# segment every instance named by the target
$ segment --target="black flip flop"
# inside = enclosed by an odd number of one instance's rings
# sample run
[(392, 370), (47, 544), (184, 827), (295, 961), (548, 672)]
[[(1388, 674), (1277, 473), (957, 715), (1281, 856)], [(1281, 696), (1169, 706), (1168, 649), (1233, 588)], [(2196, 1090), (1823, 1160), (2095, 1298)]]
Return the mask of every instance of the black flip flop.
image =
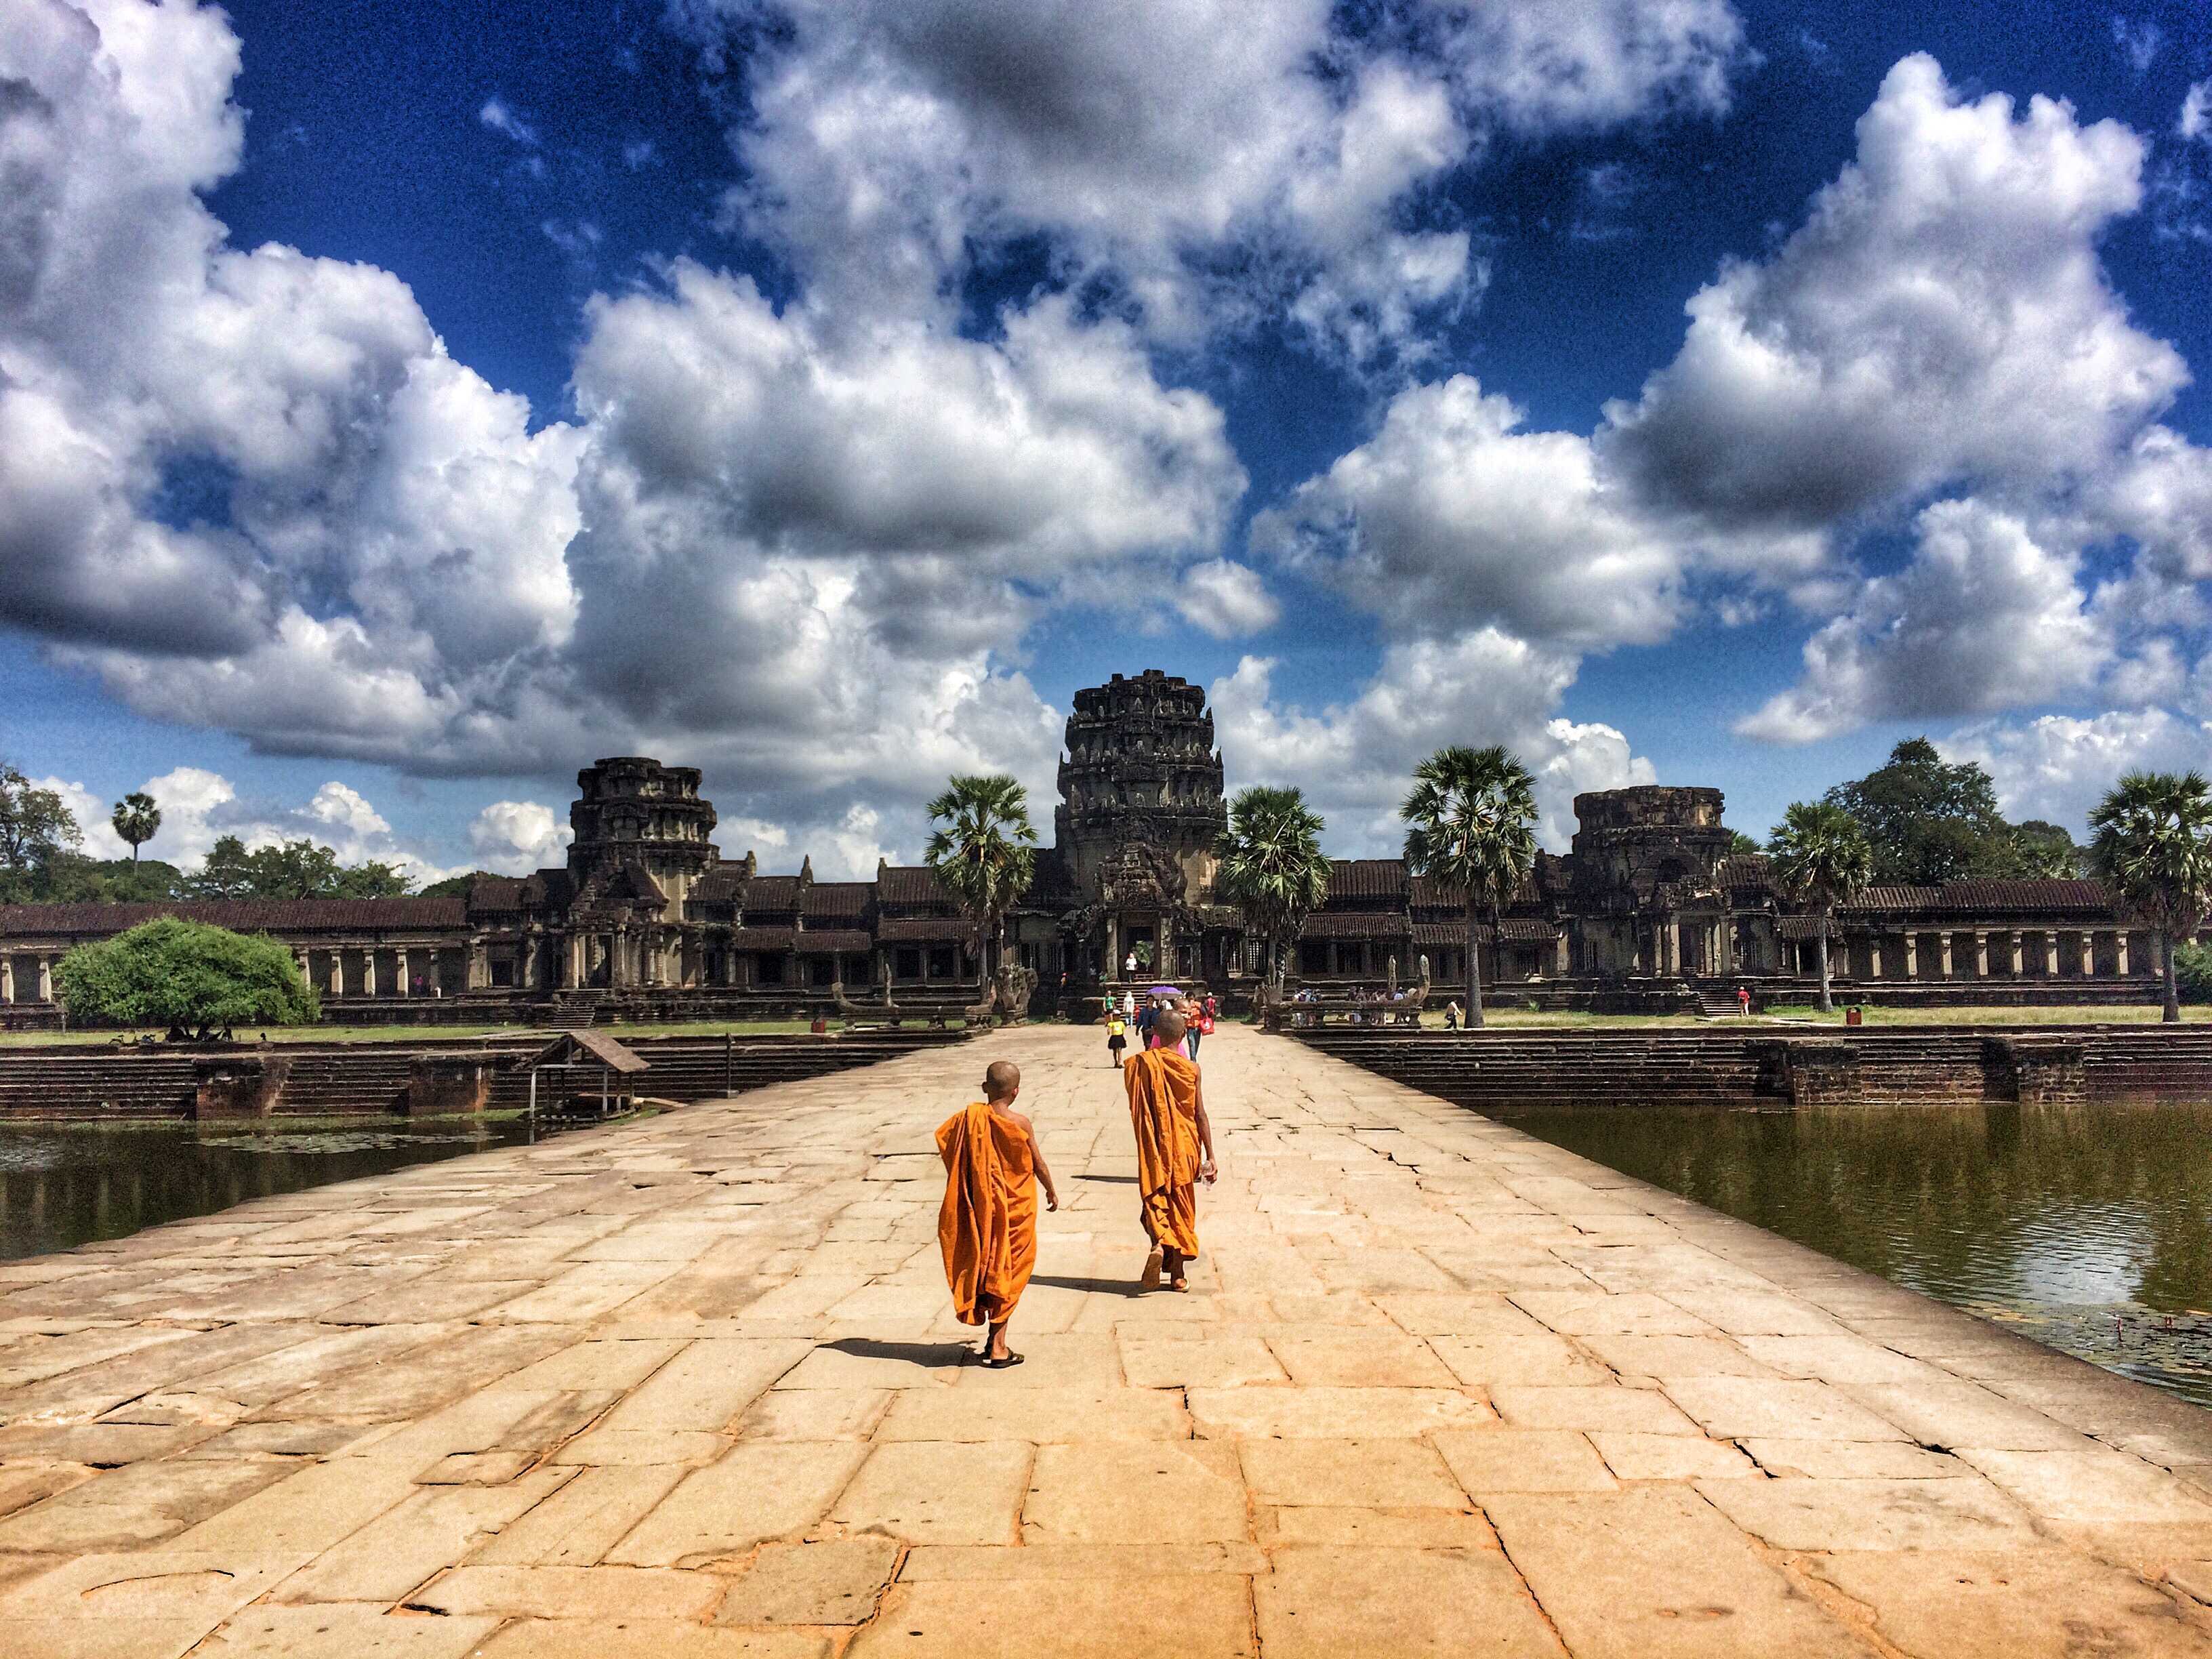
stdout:
[(1004, 1359), (994, 1359), (986, 1356), (981, 1362), (984, 1368), (995, 1370), (1011, 1368), (1024, 1363), (1024, 1355), (1010, 1352)]

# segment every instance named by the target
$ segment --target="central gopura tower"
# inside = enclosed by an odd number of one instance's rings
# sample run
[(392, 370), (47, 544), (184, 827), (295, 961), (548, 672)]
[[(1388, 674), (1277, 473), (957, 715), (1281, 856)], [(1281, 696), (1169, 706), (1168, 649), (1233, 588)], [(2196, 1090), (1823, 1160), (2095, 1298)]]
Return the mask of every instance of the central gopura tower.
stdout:
[(1217, 860), (1215, 843), (1226, 824), (1223, 765), (1202, 689), (1155, 669), (1076, 692), (1058, 776), (1060, 800), (1055, 812), (1055, 852), (1078, 903), (1083, 945), (1117, 967), (1129, 950), (1149, 944), (1155, 973), (1192, 975), (1207, 971), (1201, 949)]

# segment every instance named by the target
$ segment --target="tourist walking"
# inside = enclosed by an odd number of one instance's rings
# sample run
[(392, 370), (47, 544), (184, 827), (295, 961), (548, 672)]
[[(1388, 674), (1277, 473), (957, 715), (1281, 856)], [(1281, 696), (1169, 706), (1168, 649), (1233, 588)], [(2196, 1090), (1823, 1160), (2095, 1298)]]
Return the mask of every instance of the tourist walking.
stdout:
[(1455, 1000), (1448, 1001), (1445, 1012), (1445, 1029), (1449, 1031), (1455, 1031), (1460, 1028), (1461, 1016), (1460, 1005)]
[(1212, 1028), (1212, 1018), (1200, 1006), (1188, 1010), (1185, 1015), (1188, 1024), (1186, 1040), (1186, 1053), (1194, 1062), (1197, 1061), (1202, 1035), (1210, 1034)]
[(1158, 1012), (1157, 999), (1147, 998), (1139, 1011), (1135, 1020), (1135, 1027), (1139, 1049), (1148, 1051), (1154, 1046), (1153, 1034)]
[(934, 1138), (948, 1176), (939, 1221), (939, 1239), (957, 1316), (963, 1323), (988, 1327), (981, 1358), (987, 1369), (1005, 1369), (1023, 1362), (1007, 1346), (1007, 1326), (1035, 1267), (1037, 1247), (1037, 1188), (1042, 1182), (1048, 1210), (1057, 1210), (1056, 1189), (1029, 1118), (1012, 1110), (1020, 1090), (1020, 1071), (1009, 1061), (996, 1061), (984, 1073), (984, 1100), (967, 1106), (941, 1124)]
[(1107, 1024), (1109, 1052), (1111, 1062), (1116, 1069), (1121, 1068), (1127, 1042), (1127, 1025), (1117, 1012), (1110, 1014)]
[(1739, 986), (1736, 995), (1739, 1005), (1741, 1017), (1748, 1018), (1752, 1011), (1752, 997), (1747, 987)]
[(1138, 969), (1137, 957), (1133, 950), (1125, 956), (1123, 971), (1125, 978), (1133, 978)]

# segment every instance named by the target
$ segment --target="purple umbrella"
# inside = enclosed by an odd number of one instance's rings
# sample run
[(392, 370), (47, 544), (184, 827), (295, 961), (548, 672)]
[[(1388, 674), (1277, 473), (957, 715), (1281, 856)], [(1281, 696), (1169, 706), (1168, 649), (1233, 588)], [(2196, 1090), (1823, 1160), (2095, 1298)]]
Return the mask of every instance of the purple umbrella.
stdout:
[(1182, 994), (1179, 988), (1170, 985), (1156, 985), (1143, 994), (1157, 997), (1179, 997)]

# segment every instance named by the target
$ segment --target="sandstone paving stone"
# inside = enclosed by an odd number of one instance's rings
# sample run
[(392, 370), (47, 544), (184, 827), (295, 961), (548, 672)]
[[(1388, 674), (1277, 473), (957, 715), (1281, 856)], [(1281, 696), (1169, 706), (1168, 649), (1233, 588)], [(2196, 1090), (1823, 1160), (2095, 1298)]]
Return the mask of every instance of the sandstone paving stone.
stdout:
[(1611, 1294), (1600, 1291), (1517, 1290), (1510, 1297), (1516, 1305), (1547, 1327), (1565, 1335), (1580, 1337), (1691, 1336), (1711, 1334), (1713, 1328), (1688, 1311), (1657, 1296), (1641, 1292)]
[(1875, 1629), (1887, 1641), (1917, 1659), (2142, 1659), (2212, 1655), (2212, 1629), (2173, 1599), (2136, 1576), (2066, 1552), (2030, 1549), (1997, 1554), (1943, 1551), (1907, 1558), (1891, 1553), (1845, 1553), (1808, 1559), (1805, 1568), (1872, 1612)]
[(1821, 1479), (1942, 1479), (1960, 1476), (1968, 1467), (1949, 1455), (1900, 1441), (1850, 1442), (1753, 1437), (1739, 1441), (1745, 1453), (1765, 1470), (1775, 1476)]
[(1779, 1549), (1808, 1551), (1956, 1549), (1993, 1550), (2030, 1547), (2037, 1540), (2029, 1516), (1996, 1487), (1978, 1477), (1963, 1475), (1938, 1480), (1701, 1480), (1695, 1488), (1738, 1527)]
[(1690, 1490), (1645, 1486), (1610, 1493), (1502, 1494), (1484, 1504), (1505, 1550), (1576, 1659), (1770, 1659), (1777, 1656), (1864, 1659), (1865, 1647), (1778, 1570), (1761, 1559), (1747, 1538)]
[(1494, 1389), (1500, 1385), (1571, 1387), (1603, 1384), (1613, 1380), (1606, 1367), (1581, 1349), (1515, 1308), (1474, 1310), (1459, 1334), (1429, 1337), (1431, 1348), (1462, 1385)]
[(1170, 1578), (1015, 1580), (995, 1584), (985, 1594), (971, 1581), (951, 1580), (897, 1584), (886, 1597), (883, 1610), (845, 1651), (848, 1659), (1031, 1659), (1048, 1650), (1057, 1659), (1130, 1659), (1136, 1655), (1202, 1654), (1229, 1659), (1250, 1659), (1255, 1655), (1249, 1587), (1241, 1577), (1200, 1575)]
[(1025, 1441), (1032, 1443), (1188, 1440), (1192, 1424), (1172, 1392), (1140, 1388), (1059, 1388), (900, 1391), (872, 1436), (878, 1443), (908, 1441), (951, 1442)]
[(397, 1601), (447, 1564), (461, 1559), (484, 1539), (556, 1491), (568, 1471), (542, 1471), (498, 1487), (459, 1486), (422, 1489), (325, 1549), (311, 1564), (276, 1588), (275, 1599), (284, 1602)]
[(1774, 1373), (1838, 1385), (1867, 1384), (1914, 1386), (1951, 1380), (1940, 1369), (1923, 1361), (1847, 1333), (1809, 1336), (1747, 1335), (1735, 1339), (1744, 1351)]
[(14, 1651), (43, 1659), (178, 1659), (198, 1644), (206, 1630), (200, 1620), (88, 1620), (74, 1615), (64, 1618), (28, 1618), (10, 1621), (4, 1633)]
[(238, 1424), (198, 1442), (180, 1455), (193, 1458), (234, 1458), (311, 1459), (330, 1456), (371, 1432), (368, 1426), (313, 1421), (265, 1420)]
[(1617, 1483), (1589, 1438), (1578, 1431), (1569, 1430), (1494, 1428), (1437, 1434), (1433, 1441), (1456, 1480), (1479, 1500), (1492, 1492), (1612, 1491)]
[(1779, 1373), (1754, 1358), (1736, 1340), (1716, 1335), (1586, 1335), (1578, 1339), (1580, 1346), (1624, 1378), (1654, 1379), (1661, 1377), (1729, 1376), (1772, 1377)]
[(182, 1453), (210, 1437), (213, 1429), (192, 1425), (149, 1425), (98, 1423), (22, 1424), (0, 1431), (0, 1467), (22, 1462), (66, 1462), (109, 1468), (125, 1464), (153, 1461)]
[(252, 1557), (158, 1550), (82, 1555), (0, 1593), (0, 1632), (14, 1627), (19, 1620), (55, 1620), (198, 1621), (203, 1635), (239, 1608), (258, 1599), (303, 1564), (302, 1556)]
[(908, 1542), (951, 1544), (1006, 1543), (1013, 1541), (1033, 1453), (1025, 1443), (878, 1443), (830, 1512), (831, 1519), (850, 1530), (872, 1529)]
[(1326, 1327), (1275, 1327), (1264, 1332), (1269, 1348), (1296, 1384), (1328, 1387), (1450, 1387), (1457, 1381), (1423, 1340), (1395, 1331)]
[(1496, 1421), (1495, 1413), (1476, 1395), (1459, 1389), (1424, 1388), (1255, 1387), (1187, 1389), (1190, 1416), (1200, 1436), (1211, 1438), (1413, 1438), (1443, 1429), (1468, 1427)]
[(515, 1565), (589, 1565), (596, 1563), (678, 1485), (686, 1472), (680, 1466), (589, 1467), (576, 1468), (569, 1478), (466, 1556), (470, 1563)]
[(1721, 1438), (1782, 1437), (1856, 1441), (1899, 1440), (1908, 1437), (1893, 1424), (1860, 1406), (1844, 1392), (1818, 1382), (1711, 1376), (1660, 1379), (1660, 1386), (1670, 1399), (1709, 1433)]
[(1082, 1542), (1138, 1545), (1243, 1541), (1249, 1537), (1249, 1506), (1237, 1451), (1233, 1447), (1188, 1441), (1180, 1443), (1065, 1445), (1039, 1447), (1021, 1509), (1023, 1540), (1032, 1545)]
[[(294, 1550), (319, 1553), (417, 1492), (410, 1470), (363, 1459), (321, 1462), (295, 1470), (274, 1467), (283, 1477), (190, 1527), (174, 1540), (177, 1548), (274, 1553)], [(270, 1466), (256, 1463), (207, 1463), (204, 1468), (264, 1471)]]
[(1735, 1445), (1683, 1436), (1598, 1431), (1589, 1437), (1613, 1474), (1621, 1480), (1687, 1481), (1698, 1480), (1757, 1477), (1762, 1471)]
[(263, 1604), (242, 1609), (194, 1652), (194, 1659), (469, 1659), (498, 1623), (489, 1618), (447, 1618), (387, 1611), (381, 1604), (288, 1607)]
[(848, 1443), (740, 1442), (717, 1462), (690, 1474), (602, 1559), (616, 1564), (668, 1566), (695, 1565), (750, 1549), (757, 1543), (795, 1534), (821, 1519), (868, 1454), (866, 1447)]
[(711, 1575), (656, 1568), (605, 1565), (466, 1565), (452, 1569), (408, 1596), (408, 1606), (448, 1614), (478, 1614), (554, 1620), (646, 1620), (702, 1619), (721, 1595), (722, 1584)]
[(1231, 1387), (1249, 1383), (1280, 1382), (1289, 1379), (1264, 1340), (1257, 1334), (1224, 1335), (1202, 1343), (1136, 1335), (1125, 1327), (1118, 1337), (1122, 1368), (1128, 1382), (1136, 1388)]
[(590, 1340), (565, 1345), (507, 1376), (507, 1387), (556, 1391), (572, 1389), (634, 1389), (688, 1346), (678, 1339), (625, 1340)]
[(2082, 1435), (2032, 1408), (1974, 1382), (1938, 1374), (1905, 1384), (1845, 1382), (1844, 1390), (1921, 1443), (1954, 1449), (1968, 1447), (1999, 1450), (2094, 1450), (2094, 1445)]
[(775, 1381), (814, 1351), (807, 1342), (793, 1340), (700, 1340), (685, 1346), (628, 1395), (606, 1419), (606, 1429), (617, 1432), (723, 1430)]
[(1146, 1579), (1210, 1574), (1249, 1577), (1268, 1570), (1267, 1558), (1260, 1547), (1250, 1543), (1218, 1540), (1201, 1542), (1110, 1544), (1091, 1542), (1068, 1544), (1030, 1542), (1019, 1547), (918, 1546), (907, 1550), (899, 1568), (898, 1579), (908, 1583), (955, 1579), (985, 1584), (1029, 1579), (1065, 1580)]
[(1272, 1659), (1334, 1659), (1350, 1654), (1502, 1656), (1515, 1659), (1565, 1659), (1565, 1651), (1511, 1565), (1498, 1553), (1308, 1546), (1279, 1551), (1270, 1575), (1255, 1580), (1254, 1589), (1261, 1650)]
[(2080, 1450), (2010, 1450), (1963, 1449), (1957, 1455), (2036, 1515), (2063, 1521), (2177, 1523), (2204, 1527), (2212, 1540), (2212, 1499), (2165, 1471), (2112, 1449), (2093, 1445)]
[(763, 1545), (742, 1575), (731, 1582), (715, 1613), (715, 1623), (725, 1626), (855, 1626), (868, 1622), (899, 1565), (899, 1545), (890, 1538), (857, 1537), (803, 1543)]
[(1484, 1515), (1472, 1507), (1463, 1510), (1408, 1508), (1389, 1510), (1341, 1505), (1261, 1508), (1255, 1514), (1255, 1527), (1262, 1542), (1269, 1546), (1296, 1544), (1415, 1550), (1484, 1550), (1498, 1548), (1497, 1536)]
[(173, 1462), (138, 1463), (108, 1470), (0, 1521), (0, 1551), (90, 1551), (150, 1543), (177, 1535), (198, 1521), (283, 1479), (290, 1473), (283, 1467), (258, 1463)]
[(735, 1425), (739, 1438), (775, 1440), (868, 1439), (895, 1400), (904, 1398), (911, 1392), (871, 1389), (772, 1389), (755, 1401)]
[(1644, 1433), (1698, 1435), (1702, 1431), (1667, 1396), (1654, 1389), (1613, 1386), (1555, 1386), (1513, 1383), (1497, 1386), (1490, 1391), (1492, 1402), (1504, 1422), (1518, 1427), (1599, 1430)]
[(973, 1346), (948, 1340), (916, 1342), (889, 1342), (861, 1340), (817, 1346), (773, 1385), (781, 1390), (822, 1389), (848, 1390), (858, 1389), (900, 1389), (950, 1386), (973, 1358)]
[(0, 1465), (0, 1517), (59, 1493), (93, 1477), (97, 1471), (85, 1465), (73, 1462), (42, 1462)]
[(1466, 1493), (1433, 1448), (1414, 1440), (1353, 1441), (1310, 1440), (1241, 1442), (1245, 1479), (1255, 1502), (1285, 1506), (1319, 1505), (1348, 1502), (1361, 1506), (1455, 1509), (1465, 1505)]

